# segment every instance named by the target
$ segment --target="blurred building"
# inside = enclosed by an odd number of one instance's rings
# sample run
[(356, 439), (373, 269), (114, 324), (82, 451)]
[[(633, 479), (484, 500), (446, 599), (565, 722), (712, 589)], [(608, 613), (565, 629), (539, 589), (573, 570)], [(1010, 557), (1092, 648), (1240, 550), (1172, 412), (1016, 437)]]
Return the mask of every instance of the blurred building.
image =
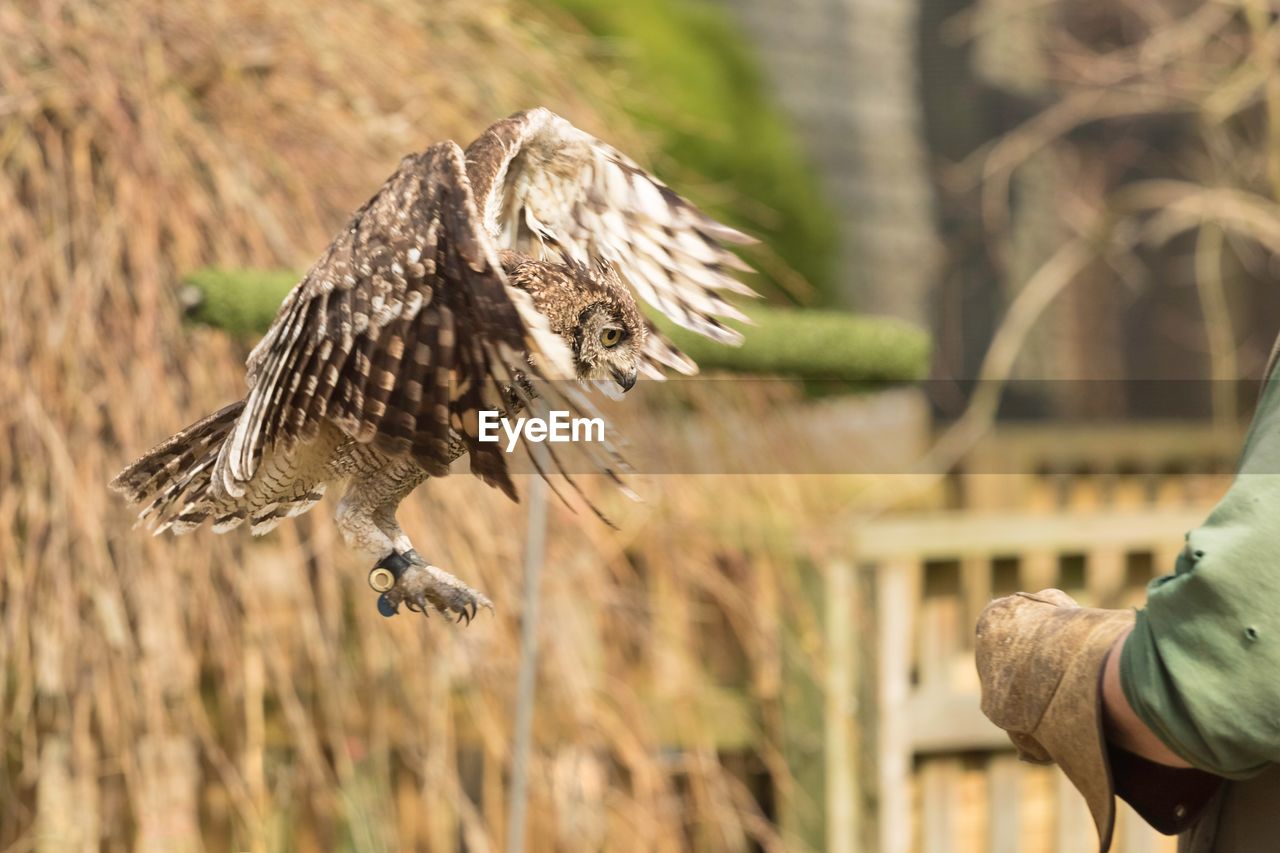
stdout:
[[(1187, 93), (1209, 93), (1241, 58), (1221, 51), (1217, 68), (1198, 59), (1217, 28), (1247, 46), (1243, 23), (1226, 14), (1182, 35), (1187, 64), (1174, 52), (1151, 64), (1123, 65), (1163, 25), (1104, 3), (1051, 3), (1030, 7), (1012, 0), (721, 0), (750, 35), (779, 102), (793, 117), (841, 220), (840, 301), (861, 311), (896, 315), (927, 325), (936, 335), (935, 377), (955, 381), (956, 392), (938, 408), (956, 412), (1010, 303), (1059, 249), (1099, 219), (1117, 193), (1142, 181), (1176, 180), (1194, 186), (1229, 186), (1263, 198), (1269, 196), (1265, 120), (1245, 106), (1208, 130)], [(1169, 238), (1105, 248), (1052, 304), (1022, 349), (1006, 412), (1035, 417), (1198, 417), (1247, 415), (1253, 390), (1280, 324), (1280, 296), (1266, 252), (1246, 238), (1228, 235), (1218, 263), (1197, 267), (1198, 228)], [(1045, 140), (1002, 150), (1007, 166), (988, 159), (1007, 136), (1072, 99), (1109, 93), (1132, 91), (1131, 110), (1113, 105), (1073, 122), (1058, 113)]]
[(919, 78), (917, 62), (918, 3), (907, 0), (722, 0), (734, 13), (753, 40), (780, 103), (794, 119), (802, 139), (821, 174), (839, 220), (841, 249), (837, 271), (838, 294), (845, 305), (870, 313), (893, 315), (928, 326), (928, 305), (939, 258), (928, 156), (923, 144)]

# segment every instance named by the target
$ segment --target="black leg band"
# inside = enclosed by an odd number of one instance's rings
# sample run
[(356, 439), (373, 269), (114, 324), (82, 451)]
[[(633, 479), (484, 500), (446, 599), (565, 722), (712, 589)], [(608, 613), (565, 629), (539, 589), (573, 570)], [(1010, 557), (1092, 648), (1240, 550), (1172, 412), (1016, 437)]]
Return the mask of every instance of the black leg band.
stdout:
[(415, 551), (411, 550), (407, 554), (402, 555), (394, 551), (376, 565), (375, 568), (385, 568), (392, 572), (397, 581), (404, 572), (413, 562), (411, 558), (417, 556)]

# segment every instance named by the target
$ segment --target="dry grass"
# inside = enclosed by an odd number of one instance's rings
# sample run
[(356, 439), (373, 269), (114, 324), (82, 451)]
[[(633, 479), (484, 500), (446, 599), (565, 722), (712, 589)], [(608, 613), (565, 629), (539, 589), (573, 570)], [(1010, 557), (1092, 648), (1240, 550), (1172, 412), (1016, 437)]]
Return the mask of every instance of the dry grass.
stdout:
[[(0, 5), (0, 617), (0, 849), (440, 849), (501, 847), (516, 664), (522, 511), (470, 478), (456, 478), (411, 501), (402, 517), (423, 551), (488, 592), (500, 608), (463, 632), (441, 621), (377, 617), (362, 560), (340, 546), (326, 506), (259, 543), (240, 535), (148, 539), (104, 484), (131, 455), (241, 393), (243, 344), (180, 324), (174, 282), (196, 266), (306, 265), (403, 153), (445, 136), (467, 138), (494, 117), (538, 101), (597, 129), (605, 124), (572, 40), (553, 39), (530, 10), (490, 0), (413, 4), (319, 0), (293, 4), (176, 0), (163, 4), (20, 0)], [(805, 557), (822, 483), (754, 477), (732, 481), (664, 477), (647, 482), (648, 505), (619, 511), (621, 533), (553, 509), (533, 760), (530, 839), (534, 849), (733, 847), (781, 842), (750, 792), (717, 752), (727, 723), (694, 701), (717, 678), (749, 698), (741, 725), (786, 796), (780, 699), (788, 671), (821, 671), (821, 640), (797, 561)], [(717, 626), (729, 655), (705, 639), (707, 625)]]

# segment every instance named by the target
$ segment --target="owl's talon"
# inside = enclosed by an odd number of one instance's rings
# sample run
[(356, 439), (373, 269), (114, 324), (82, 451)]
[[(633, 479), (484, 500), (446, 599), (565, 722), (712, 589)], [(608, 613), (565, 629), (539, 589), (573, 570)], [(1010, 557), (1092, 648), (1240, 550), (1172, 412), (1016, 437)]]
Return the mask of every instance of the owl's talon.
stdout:
[(385, 616), (395, 615), (401, 602), (412, 612), (428, 615), (433, 608), (456, 622), (469, 625), (481, 607), (493, 610), (493, 605), (487, 597), (467, 586), (450, 574), (430, 564), (411, 549), (402, 554), (392, 552), (370, 571), (369, 584), (380, 593), (379, 610)]

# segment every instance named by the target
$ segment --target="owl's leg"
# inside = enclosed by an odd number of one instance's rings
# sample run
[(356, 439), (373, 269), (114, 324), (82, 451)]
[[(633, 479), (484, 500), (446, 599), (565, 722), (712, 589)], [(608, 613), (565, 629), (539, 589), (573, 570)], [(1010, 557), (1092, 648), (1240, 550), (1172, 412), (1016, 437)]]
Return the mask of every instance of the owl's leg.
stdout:
[(426, 613), (428, 603), (444, 614), (469, 622), (481, 606), (493, 609), (489, 599), (438, 567), (431, 565), (418, 554), (395, 518), (395, 511), (402, 499), (426, 478), (426, 474), (411, 461), (387, 460), (385, 464), (354, 477), (337, 510), (337, 524), (349, 546), (380, 557), (370, 573), (370, 584), (380, 593), (379, 610), (385, 615), (394, 615), (403, 601), (411, 610)]

